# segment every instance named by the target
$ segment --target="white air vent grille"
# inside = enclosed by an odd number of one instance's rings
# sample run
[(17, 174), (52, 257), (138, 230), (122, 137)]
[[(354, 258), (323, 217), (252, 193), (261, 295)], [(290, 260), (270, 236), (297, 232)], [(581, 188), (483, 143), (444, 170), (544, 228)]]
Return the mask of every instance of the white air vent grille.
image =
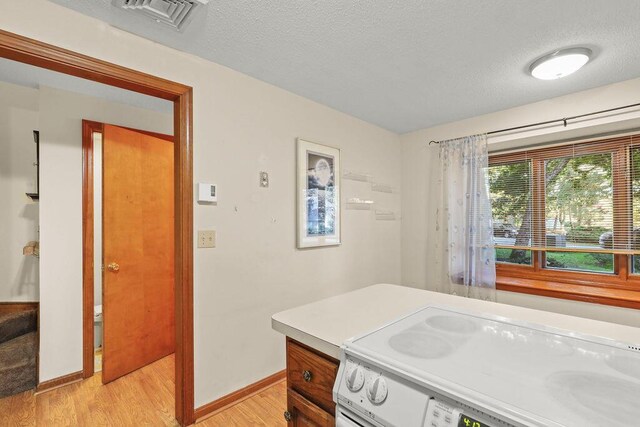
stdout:
[(113, 4), (117, 7), (137, 13), (143, 14), (155, 20), (156, 22), (165, 24), (178, 30), (182, 30), (185, 26), (192, 18), (195, 12), (202, 6), (207, 4), (210, 0), (113, 0)]

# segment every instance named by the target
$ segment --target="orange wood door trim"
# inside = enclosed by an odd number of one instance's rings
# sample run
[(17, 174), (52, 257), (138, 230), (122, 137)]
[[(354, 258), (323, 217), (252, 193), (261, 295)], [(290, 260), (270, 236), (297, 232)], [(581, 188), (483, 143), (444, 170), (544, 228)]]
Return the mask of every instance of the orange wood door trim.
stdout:
[[(78, 77), (172, 101), (174, 105), (174, 144), (175, 186), (174, 191), (176, 213), (175, 217), (176, 341), (176, 376), (175, 385), (176, 407), (176, 418), (181, 425), (189, 425), (194, 422), (193, 331), (193, 212), (192, 205), (193, 193), (192, 160), (193, 132), (192, 103), (193, 96), (191, 87), (120, 66), (12, 33), (0, 29), (0, 57), (71, 75)], [(87, 283), (83, 279), (83, 287)]]
[(93, 132), (102, 133), (103, 129), (102, 123), (83, 120), (82, 125), (83, 176), (82, 232), (83, 240), (83, 378), (90, 378), (94, 373), (94, 317), (93, 313), (94, 301), (94, 186)]
[(180, 96), (190, 88), (184, 85), (134, 70), (32, 39), (2, 30), (0, 30), (0, 56), (5, 58), (74, 76), (141, 93), (175, 102)]
[(193, 139), (193, 89), (187, 88), (174, 103), (174, 163), (175, 185), (174, 191), (175, 239), (175, 308), (176, 322), (175, 381), (176, 417), (184, 426), (195, 423), (194, 380), (194, 321), (193, 286)]
[(197, 408), (195, 412), (195, 419), (199, 422), (243, 401), (255, 395), (281, 381), (286, 380), (286, 371), (282, 370), (265, 378), (236, 391), (226, 395), (216, 400)]

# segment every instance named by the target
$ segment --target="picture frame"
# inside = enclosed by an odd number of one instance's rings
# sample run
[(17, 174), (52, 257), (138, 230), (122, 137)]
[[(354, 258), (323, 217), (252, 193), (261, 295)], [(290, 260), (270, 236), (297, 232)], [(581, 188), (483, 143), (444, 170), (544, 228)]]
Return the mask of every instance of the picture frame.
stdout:
[(316, 247), (335, 246), (341, 244), (341, 188), (340, 179), (341, 175), (340, 154), (340, 149), (298, 138), (297, 143), (297, 245), (299, 249)]

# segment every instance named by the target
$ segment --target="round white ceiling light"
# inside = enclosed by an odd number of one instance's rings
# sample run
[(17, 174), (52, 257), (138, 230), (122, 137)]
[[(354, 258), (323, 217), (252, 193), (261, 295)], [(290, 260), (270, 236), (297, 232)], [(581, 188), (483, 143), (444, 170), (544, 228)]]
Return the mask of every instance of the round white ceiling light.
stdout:
[(544, 80), (551, 80), (561, 78), (571, 74), (583, 67), (589, 60), (592, 54), (590, 49), (582, 47), (576, 47), (572, 48), (562, 49), (537, 59), (530, 65), (529, 70), (533, 77)]

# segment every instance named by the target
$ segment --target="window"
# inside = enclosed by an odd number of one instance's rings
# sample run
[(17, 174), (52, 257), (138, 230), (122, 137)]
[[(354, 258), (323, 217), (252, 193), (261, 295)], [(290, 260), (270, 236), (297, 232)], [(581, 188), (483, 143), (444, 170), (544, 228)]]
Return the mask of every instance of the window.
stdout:
[(532, 265), (532, 257), (529, 249), (531, 241), (532, 205), (531, 189), (532, 185), (531, 170), (531, 160), (524, 160), (491, 165), (488, 172), (490, 194), (492, 202), (493, 230), (496, 247), (496, 261), (504, 263)]
[(553, 269), (613, 273), (613, 254), (589, 251), (611, 248), (613, 236), (613, 207), (612, 152), (550, 159), (544, 161), (545, 207), (545, 235), (547, 248), (554, 246), (577, 250), (569, 252), (546, 251), (545, 256), (545, 267)]
[(498, 288), (618, 305), (640, 307), (640, 134), (491, 156), (488, 173), (490, 195), (492, 203), (498, 283)]

